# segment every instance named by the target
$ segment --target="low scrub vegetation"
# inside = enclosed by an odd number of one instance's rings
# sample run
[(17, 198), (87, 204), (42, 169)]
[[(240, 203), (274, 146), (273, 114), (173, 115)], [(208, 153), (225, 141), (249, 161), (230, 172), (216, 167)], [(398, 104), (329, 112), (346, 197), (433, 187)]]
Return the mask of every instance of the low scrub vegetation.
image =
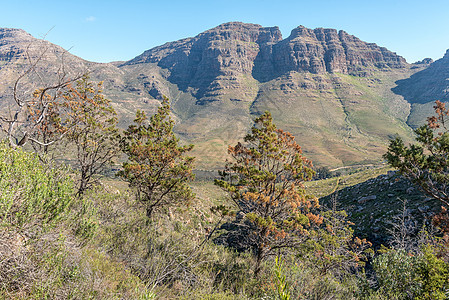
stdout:
[[(89, 173), (83, 172), (83, 159), (73, 168), (55, 163), (45, 151), (27, 152), (18, 144), (4, 143), (0, 145), (0, 298), (15, 299), (351, 299), (447, 299), (449, 288), (448, 240), (446, 209), (434, 218), (432, 235), (424, 227), (418, 235), (404, 237), (403, 223), (398, 223), (394, 232), (405, 243), (393, 243), (374, 250), (370, 241), (357, 237), (345, 211), (320, 206), (318, 200), (304, 184), (315, 176), (311, 162), (305, 158), (292, 135), (277, 128), (268, 111), (256, 119), (252, 130), (240, 144), (229, 147), (230, 157), (214, 183), (222, 190), (219, 198), (210, 183), (193, 182), (194, 158), (187, 156), (193, 145), (181, 146), (173, 131), (169, 102), (166, 98), (157, 113), (148, 120), (144, 114), (138, 113), (134, 124), (120, 137), (115, 127), (113, 111), (108, 108), (108, 137), (98, 132), (88, 136), (80, 157), (103, 157), (91, 164)], [(444, 205), (446, 200), (433, 190), (446, 187), (446, 166), (442, 161), (446, 133), (433, 136), (428, 133), (418, 141), (438, 150), (438, 156), (418, 157), (412, 153), (423, 154), (419, 148), (405, 148), (398, 139), (392, 142), (387, 159), (404, 174), (413, 177), (420, 167), (409, 172), (407, 159), (419, 159), (426, 175), (415, 180), (431, 195), (435, 195)], [(109, 103), (85, 77), (65, 95), (71, 105), (80, 104), (79, 109), (88, 107), (81, 102), (88, 91), (105, 106)], [(124, 181), (116, 178), (101, 181), (98, 170), (103, 169), (116, 157), (119, 145), (127, 158), (119, 174)], [(73, 126), (64, 129), (69, 138), (74, 134), (73, 128), (81, 132), (98, 125), (85, 116), (86, 127)], [(437, 119), (430, 119), (428, 130), (436, 130)], [(113, 154), (97, 143), (114, 145)], [(342, 177), (332, 179), (339, 183)]]

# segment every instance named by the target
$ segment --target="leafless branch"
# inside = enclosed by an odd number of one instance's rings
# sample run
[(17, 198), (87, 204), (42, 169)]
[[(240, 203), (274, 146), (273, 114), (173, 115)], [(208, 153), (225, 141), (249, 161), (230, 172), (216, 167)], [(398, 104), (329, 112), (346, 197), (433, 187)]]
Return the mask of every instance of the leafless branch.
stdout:
[[(9, 107), (9, 114), (0, 116), (0, 127), (2, 131), (6, 133), (10, 146), (14, 148), (23, 146), (29, 141), (38, 145), (45, 146), (51, 145), (63, 137), (56, 137), (51, 141), (46, 141), (40, 140), (36, 134), (41, 124), (48, 116), (49, 105), (56, 102), (66, 87), (72, 83), (80, 79), (86, 72), (82, 72), (77, 74), (69, 71), (65, 59), (66, 50), (62, 52), (59, 66), (56, 72), (55, 78), (49, 78), (49, 76), (45, 76), (39, 71), (39, 67), (45, 63), (45, 57), (51, 46), (45, 40), (39, 42), (37, 56), (32, 52), (33, 48), (38, 42), (30, 42), (25, 49), (25, 60), (27, 64), (14, 82), (12, 89), (12, 100)], [(40, 85), (39, 94), (37, 98), (35, 94), (26, 79), (33, 82), (32, 86)], [(31, 111), (37, 112), (37, 117), (32, 118)], [(54, 56), (58, 56), (57, 50)]]

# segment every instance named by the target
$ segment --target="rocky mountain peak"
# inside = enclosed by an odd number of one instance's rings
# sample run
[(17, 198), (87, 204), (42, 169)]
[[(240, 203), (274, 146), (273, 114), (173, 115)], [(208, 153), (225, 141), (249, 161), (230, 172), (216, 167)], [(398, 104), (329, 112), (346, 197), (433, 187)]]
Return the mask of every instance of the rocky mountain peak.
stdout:
[(204, 32), (201, 34), (207, 34), (221, 32), (230, 32), (239, 33), (258, 32), (262, 26), (257, 24), (246, 23), (238, 22), (228, 22), (215, 27)]
[(217, 90), (228, 89), (240, 89), (242, 76), (251, 76), (256, 60), (264, 64), (266, 60), (270, 60), (272, 46), (282, 40), (282, 36), (278, 27), (264, 27), (260, 25), (237, 22), (230, 22), (218, 26), (193, 37), (170, 43), (146, 51), (141, 55), (123, 65), (131, 65), (145, 63), (155, 63), (159, 66), (169, 71), (169, 80), (184, 90), (188, 88), (192, 89), (196, 97), (203, 98), (213, 98), (218, 96)]
[(15, 57), (17, 58), (22, 56), (25, 47), (22, 47), (22, 45), (30, 44), (34, 39), (32, 36), (23, 30), (19, 29), (9, 28), (0, 28), (0, 61), (8, 61)]
[(323, 37), (335, 36), (336, 38), (337, 34), (337, 29), (323, 28), (310, 29), (300, 25), (291, 31), (291, 33), (288, 39), (303, 38), (310, 38), (318, 40), (323, 39)]
[[(54, 56), (66, 52), (64, 49), (45, 40), (36, 38), (31, 35), (22, 29), (8, 28), (0, 28), (0, 61), (8, 61), (6, 62), (22, 59), (27, 60), (29, 55), (32, 59), (42, 55), (44, 58), (49, 60), (53, 60)], [(52, 51), (45, 51), (45, 49), (50, 50)]]
[(386, 49), (370, 43), (366, 43), (343, 31), (338, 32), (334, 29), (324, 28), (311, 29), (301, 26), (293, 29), (290, 36), (283, 40), (282, 35), (278, 27), (264, 27), (260, 25), (237, 22), (229, 22), (218, 26), (193, 37), (166, 44), (149, 50), (123, 65), (130, 65), (144, 63), (155, 63), (159, 66), (169, 71), (169, 80), (185, 90), (189, 87), (193, 89), (196, 97), (205, 98), (213, 98), (218, 95), (217, 90), (224, 89), (238, 89), (242, 87), (242, 76), (249, 76), (260, 82), (265, 82), (292, 71), (318, 74), (331, 73), (340, 73), (361, 76), (366, 76), (370, 72), (378, 69), (401, 68), (407, 65), (405, 59)]
[(293, 39), (297, 37), (305, 37), (309, 36), (310, 37), (313, 33), (313, 31), (312, 30), (307, 28), (302, 25), (300, 25), (292, 30), (290, 35), (289, 38), (289, 39)]
[(9, 28), (0, 28), (0, 40), (3, 44), (7, 39), (11, 40), (12, 38), (15, 40), (19, 39), (20, 40), (25, 40), (23, 39), (29, 40), (33, 39), (33, 37), (25, 31), (21, 29)]
[(420, 61), (418, 61), (412, 64), (416, 65), (429, 65), (433, 63), (434, 62), (432, 58), (425, 58)]
[(405, 59), (388, 50), (373, 43), (366, 43), (342, 30), (338, 32), (334, 29), (323, 28), (309, 29), (303, 26), (300, 26), (292, 30), (291, 34), (288, 38), (277, 45), (275, 62), (278, 72), (296, 71), (299, 72), (308, 72), (317, 74), (330, 73), (341, 73), (362, 76), (366, 76), (371, 70), (387, 68), (400, 68), (406, 65)]

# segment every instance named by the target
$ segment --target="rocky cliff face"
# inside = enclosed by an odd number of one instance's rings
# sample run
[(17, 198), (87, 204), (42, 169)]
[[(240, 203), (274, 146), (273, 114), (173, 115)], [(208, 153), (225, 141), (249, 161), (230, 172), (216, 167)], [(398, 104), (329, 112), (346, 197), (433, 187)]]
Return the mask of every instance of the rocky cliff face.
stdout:
[(259, 25), (233, 22), (224, 24), (200, 34), (196, 37), (165, 44), (147, 51), (123, 65), (131, 65), (143, 63), (155, 63), (159, 66), (170, 71), (169, 80), (185, 90), (189, 87), (194, 89), (197, 97), (212, 98), (219, 95), (221, 89), (237, 89), (245, 87), (243, 77), (251, 77), (261, 82), (268, 81), (292, 71), (318, 74), (333, 73), (340, 73), (361, 76), (367, 76), (370, 71), (388, 68), (402, 68), (407, 66), (405, 59), (386, 49), (371, 43), (366, 43), (343, 31), (338, 32), (334, 29), (310, 29), (300, 26), (294, 29), (289, 37), (283, 40), (281, 33), (277, 27), (265, 28)]
[(384, 48), (372, 43), (367, 43), (343, 31), (338, 32), (334, 29), (317, 28), (313, 30), (300, 26), (293, 30), (290, 36), (286, 39), (274, 46), (274, 59), (275, 69), (279, 75), (290, 71), (304, 72), (304, 71), (317, 74), (330, 73), (341, 73), (362, 76), (366, 76), (368, 71), (375, 69), (390, 68), (402, 68), (407, 65), (405, 59)]
[[(245, 89), (245, 77), (250, 77), (257, 61), (259, 71), (272, 72), (272, 66), (270, 62), (272, 54), (272, 46), (283, 39), (278, 27), (266, 28), (259, 25), (234, 22), (224, 24), (200, 34), (198, 36), (163, 45), (144, 52), (143, 54), (128, 62), (123, 65), (133, 65), (143, 63), (155, 63), (159, 66), (170, 71), (168, 79), (184, 90), (191, 89), (197, 97), (212, 100), (223, 94), (223, 90), (230, 90)], [(245, 92), (242, 98), (248, 98)]]
[(426, 69), (416, 73), (409, 78), (397, 82), (398, 86), (392, 90), (403, 97), (407, 100), (412, 103), (424, 104), (429, 102), (433, 102), (436, 100), (445, 101), (445, 102), (449, 101), (449, 51), (448, 49), (444, 56), (440, 59), (434, 62), (428, 60), (424, 60), (416, 64), (431, 63)]

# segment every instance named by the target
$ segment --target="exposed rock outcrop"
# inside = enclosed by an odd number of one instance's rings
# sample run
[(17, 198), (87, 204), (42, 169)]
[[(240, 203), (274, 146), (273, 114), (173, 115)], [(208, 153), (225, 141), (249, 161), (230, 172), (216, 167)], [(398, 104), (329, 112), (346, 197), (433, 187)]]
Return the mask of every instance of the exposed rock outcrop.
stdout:
[(416, 73), (409, 78), (397, 82), (398, 86), (392, 90), (402, 96), (407, 100), (412, 103), (425, 104), (436, 100), (445, 101), (449, 101), (449, 51), (448, 49), (444, 56), (444, 57), (432, 63), (425, 69)]
[[(123, 65), (130, 65), (144, 63), (156, 63), (161, 67), (170, 70), (169, 80), (185, 90), (190, 87), (198, 98), (211, 98), (222, 95), (221, 91), (226, 90), (247, 89), (244, 76), (251, 76), (256, 58), (260, 63), (259, 70), (265, 72), (272, 72), (272, 64), (268, 62), (271, 58), (271, 46), (282, 39), (281, 33), (277, 27), (265, 28), (259, 25), (233, 22), (224, 24), (200, 34), (193, 38), (184, 39), (176, 42), (168, 43), (144, 52), (144, 53)], [(247, 98), (244, 92), (243, 98)]]
[(274, 56), (275, 70), (279, 73), (284, 73), (290, 71), (304, 72), (304, 71), (318, 74), (329, 73), (339, 73), (363, 76), (366, 76), (368, 71), (373, 69), (392, 68), (401, 68), (406, 66), (406, 62), (404, 58), (384, 48), (372, 43), (366, 43), (355, 37), (343, 31), (338, 32), (334, 29), (330, 29), (318, 28), (313, 30), (300, 26), (293, 30), (290, 36), (286, 39), (277, 44), (274, 48)]
[(189, 88), (193, 89), (197, 98), (216, 98), (221, 95), (220, 91), (243, 89), (244, 93), (243, 98), (251, 99), (253, 95), (248, 89), (247, 78), (253, 78), (260, 82), (268, 81), (292, 71), (320, 74), (329, 73), (340, 73), (361, 76), (366, 76), (373, 70), (388, 68), (404, 68), (407, 64), (405, 59), (398, 55), (372, 43), (366, 43), (343, 31), (338, 32), (334, 29), (309, 29), (302, 26), (295, 28), (287, 39), (283, 40), (278, 27), (263, 27), (259, 25), (232, 22), (224, 24), (193, 37), (170, 43), (151, 49), (122, 65), (131, 65), (145, 63), (155, 63), (159, 66), (170, 71), (169, 80), (185, 90)]

